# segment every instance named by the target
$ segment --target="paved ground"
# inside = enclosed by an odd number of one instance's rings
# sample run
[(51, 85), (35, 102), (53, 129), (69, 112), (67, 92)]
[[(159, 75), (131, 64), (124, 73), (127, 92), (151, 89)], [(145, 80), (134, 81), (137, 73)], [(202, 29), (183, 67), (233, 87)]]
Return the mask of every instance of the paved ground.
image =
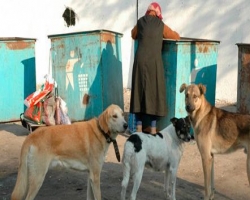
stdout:
[[(250, 199), (250, 189), (248, 185), (246, 170), (246, 156), (242, 150), (228, 155), (215, 155), (215, 182), (216, 192), (215, 199), (220, 200), (245, 200)], [(0, 200), (8, 200), (13, 189), (16, 180), (18, 164), (18, 159), (21, 146), (28, 133), (19, 123), (10, 123), (8, 124), (0, 124)], [(73, 171), (57, 170), (50, 170), (47, 175), (44, 183), (36, 199), (37, 200), (59, 200), (63, 199), (68, 200), (74, 199), (75, 200), (86, 199), (86, 186), (87, 174)], [(200, 156), (196, 144), (193, 142), (186, 144), (184, 153), (178, 171), (177, 187), (176, 190), (177, 199), (184, 200), (191, 200), (202, 199), (204, 190), (203, 185), (203, 175)], [(101, 181), (102, 199), (107, 200), (119, 200), (120, 196), (122, 176), (122, 165), (116, 161), (113, 147), (110, 146), (102, 173)], [(164, 199), (162, 187), (164, 182), (162, 172), (153, 172), (146, 169), (144, 173), (143, 179), (138, 193), (137, 200), (141, 200)], [(127, 136), (125, 135), (119, 135), (117, 139), (121, 155), (123, 151), (123, 146)], [(235, 112), (235, 106), (224, 106), (224, 108)], [(224, 105), (218, 103), (221, 108)], [(128, 109), (125, 106), (125, 111)]]

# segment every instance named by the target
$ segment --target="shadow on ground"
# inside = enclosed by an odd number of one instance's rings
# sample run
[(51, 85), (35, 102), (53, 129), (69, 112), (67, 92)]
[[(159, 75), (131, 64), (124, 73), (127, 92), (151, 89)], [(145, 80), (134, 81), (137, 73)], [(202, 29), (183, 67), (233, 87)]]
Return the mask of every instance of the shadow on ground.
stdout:
[[(70, 199), (79, 200), (86, 199), (87, 177), (87, 173), (75, 171), (61, 169), (59, 170), (50, 170), (46, 176), (45, 180), (35, 200), (53, 200)], [(122, 169), (121, 164), (105, 163), (102, 171), (101, 182), (102, 200), (119, 200), (120, 198), (122, 175)], [(143, 177), (142, 182), (137, 195), (137, 200), (141, 200), (164, 199), (163, 186), (163, 172), (153, 172), (146, 169)], [(195, 199), (203, 199), (203, 187), (186, 181), (182, 179), (178, 178), (177, 180), (176, 193), (176, 198), (184, 200), (194, 200), (194, 196), (198, 198)], [(10, 199), (10, 195), (14, 186), (16, 179), (17, 173), (13, 174), (10, 174), (5, 177), (0, 179), (0, 200)], [(216, 194), (216, 199), (225, 200), (231, 200), (230, 198), (220, 194)], [(132, 188), (132, 185), (130, 182), (128, 189), (128, 196)]]
[(30, 132), (27, 129), (22, 126), (20, 122), (17, 122), (13, 123), (6, 123), (0, 124), (0, 131), (6, 131), (12, 133), (17, 136), (25, 136)]

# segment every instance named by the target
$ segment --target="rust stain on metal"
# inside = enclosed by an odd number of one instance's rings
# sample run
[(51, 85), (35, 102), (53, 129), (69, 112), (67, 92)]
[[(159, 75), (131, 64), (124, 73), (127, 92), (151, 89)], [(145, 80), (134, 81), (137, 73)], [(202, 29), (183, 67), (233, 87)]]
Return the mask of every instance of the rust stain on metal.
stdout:
[[(55, 42), (58, 42), (58, 45), (56, 46), (56, 48), (63, 49), (65, 48), (65, 45), (64, 46), (63, 39), (62, 38), (54, 38), (54, 39), (51, 39), (52, 42), (55, 43)], [(58, 41), (59, 41), (59, 42)]]
[(240, 66), (239, 67), (240, 70), (238, 71), (240, 80), (239, 82), (239, 86), (238, 91), (240, 99), (238, 99), (238, 110), (240, 113), (249, 114), (250, 114), (249, 100), (250, 100), (250, 77), (250, 49), (242, 47), (242, 48), (239, 49), (239, 62), (238, 62)]
[(59, 49), (64, 49), (65, 45), (64, 47), (64, 44), (61, 44), (59, 45), (58, 46)]
[(104, 42), (108, 42), (108, 41), (112, 43), (115, 43), (115, 36), (113, 34), (107, 33), (102, 33), (101, 36), (101, 41)]
[(209, 47), (208, 46), (204, 46), (203, 51), (203, 53), (205, 53), (209, 52)]
[(6, 42), (6, 45), (8, 49), (15, 50), (19, 50), (29, 48), (31, 47), (31, 43), (29, 42), (19, 41), (15, 41), (17, 42)]
[(197, 42), (196, 45), (197, 48), (199, 53), (208, 53), (212, 51), (215, 51), (216, 49), (214, 45), (214, 44), (209, 43)]
[(250, 64), (250, 49), (249, 51), (245, 51), (244, 55), (242, 57), (242, 63), (243, 67), (248, 67), (246, 66)]
[(82, 102), (83, 105), (85, 105), (89, 104), (89, 100), (90, 96), (88, 94), (84, 94)]

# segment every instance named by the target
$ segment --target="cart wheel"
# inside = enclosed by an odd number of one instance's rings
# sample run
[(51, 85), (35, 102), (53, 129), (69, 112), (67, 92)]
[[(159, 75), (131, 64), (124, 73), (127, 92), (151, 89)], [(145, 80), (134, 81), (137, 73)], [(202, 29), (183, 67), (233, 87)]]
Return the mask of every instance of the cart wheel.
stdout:
[(23, 127), (27, 129), (28, 127), (27, 123), (23, 118), (24, 113), (21, 113), (20, 116), (20, 120), (22, 124)]

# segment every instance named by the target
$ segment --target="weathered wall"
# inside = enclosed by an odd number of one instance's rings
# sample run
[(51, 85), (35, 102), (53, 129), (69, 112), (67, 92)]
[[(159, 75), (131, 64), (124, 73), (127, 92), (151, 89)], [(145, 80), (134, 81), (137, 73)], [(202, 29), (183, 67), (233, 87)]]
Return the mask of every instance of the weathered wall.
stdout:
[[(36, 47), (36, 62), (37, 84), (43, 82), (43, 77), (49, 70), (49, 57), (50, 41), (47, 36), (53, 34), (101, 29), (106, 29), (118, 32), (123, 33), (122, 44), (123, 76), (124, 87), (130, 87), (130, 80), (133, 57), (133, 44), (130, 35), (130, 31), (136, 22), (136, 0), (108, 0), (104, 1), (62, 0), (45, 0), (41, 1), (35, 0), (0, 0), (0, 6), (1, 30), (0, 37), (26, 37), (37, 38)], [(208, 39), (221, 41), (219, 48), (216, 97), (218, 99), (235, 102), (237, 97), (237, 81), (238, 59), (238, 51), (236, 43), (250, 43), (250, 25), (249, 27), (250, 18), (248, 13), (250, 9), (250, 5), (248, 0), (240, 0), (236, 1), (230, 0), (215, 0), (205, 1), (191, 0), (187, 1), (179, 0), (174, 1), (166, 0), (158, 0), (162, 8), (164, 22), (173, 29), (179, 32), (182, 37), (187, 37)], [(71, 7), (77, 14), (79, 19), (74, 27), (66, 27), (62, 15), (66, 6)], [(150, 0), (139, 1), (138, 8), (138, 16), (141, 17), (145, 12)]]

